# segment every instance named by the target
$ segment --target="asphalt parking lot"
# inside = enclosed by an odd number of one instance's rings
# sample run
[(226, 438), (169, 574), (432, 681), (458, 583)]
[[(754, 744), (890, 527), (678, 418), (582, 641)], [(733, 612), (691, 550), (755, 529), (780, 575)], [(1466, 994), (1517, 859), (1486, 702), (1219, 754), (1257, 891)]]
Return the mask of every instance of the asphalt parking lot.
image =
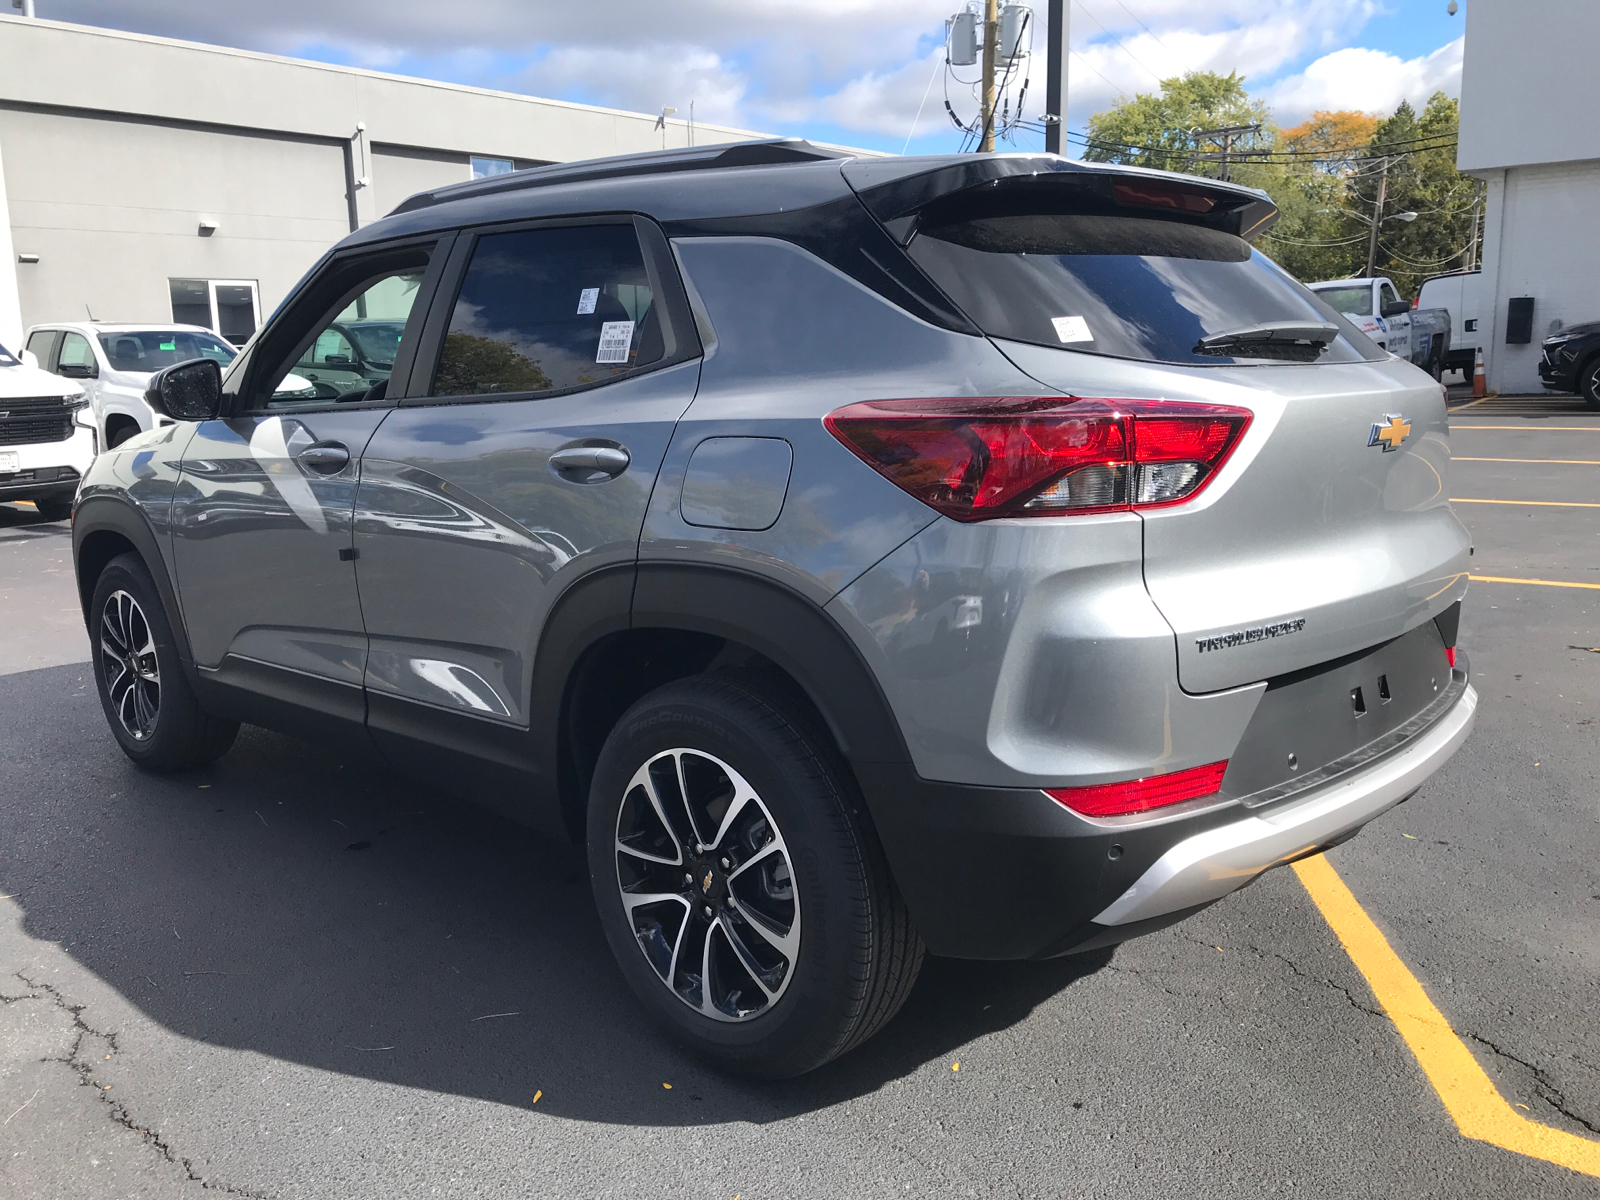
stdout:
[(1352, 1197), (1594, 1196), (1600, 1192), (1600, 495), (1600, 418), (1572, 400), (1461, 400), (1452, 413), (1453, 493), (1477, 544), (1461, 633), (1483, 705), (1474, 739), (1418, 796), (1327, 857), (1353, 898), (1450, 1025), (1430, 1045), (1462, 1044), (1515, 1120), (1562, 1136), (1527, 1135), (1528, 1153), (1462, 1135), (1436, 1082), (1296, 872), (1281, 870), (1183, 924), (1108, 952), (1036, 965), (931, 961), (904, 1012), (875, 1041), (811, 1076), (779, 1086), (733, 1081), (706, 1070), (647, 1024), (615, 968), (595, 920), (580, 858), (477, 810), (275, 735), (249, 729), (217, 766), (162, 779), (132, 769), (107, 735), (87, 664), (65, 525), (42, 524), (29, 506), (0, 506), (0, 930), (0, 1196), (165, 1198), (214, 1189), (255, 1197), (595, 1196)]

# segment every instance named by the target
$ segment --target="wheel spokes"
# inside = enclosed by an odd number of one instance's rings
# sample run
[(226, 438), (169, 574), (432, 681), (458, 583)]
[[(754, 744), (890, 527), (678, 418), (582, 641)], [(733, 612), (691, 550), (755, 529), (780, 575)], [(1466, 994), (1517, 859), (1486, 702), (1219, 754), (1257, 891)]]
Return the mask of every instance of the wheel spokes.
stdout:
[(714, 756), (693, 748), (676, 748), (656, 753), (632, 775), (619, 809), (613, 844), (625, 916), (654, 971), (681, 1001), (708, 1018), (733, 1022), (759, 1015), (782, 996), (793, 973), (800, 942), (800, 915), (787, 848), (767, 807), (747, 781)]
[(138, 603), (128, 592), (118, 590), (108, 597), (101, 615), (100, 643), (102, 676), (111, 705), (126, 732), (136, 739), (142, 740), (152, 734), (159, 716), (160, 688), (159, 661), (152, 628)]

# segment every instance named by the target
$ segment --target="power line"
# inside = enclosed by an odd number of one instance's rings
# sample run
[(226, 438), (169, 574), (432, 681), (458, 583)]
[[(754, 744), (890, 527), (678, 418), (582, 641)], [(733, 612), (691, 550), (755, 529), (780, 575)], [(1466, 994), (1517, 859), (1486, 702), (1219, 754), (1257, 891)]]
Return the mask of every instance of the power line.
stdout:
[(1142, 20), (1120, 0), (1116, 0), (1119, 6), (1143, 28), (1168, 54), (1188, 71), (1187, 63), (1171, 50)]
[(1162, 78), (1135, 55), (1101, 22), (1086, 7), (1081, 0), (1073, 0), (1079, 9), (1099, 26), (1102, 30), (1123, 52), (1129, 58), (1154, 78), (1159, 85)]

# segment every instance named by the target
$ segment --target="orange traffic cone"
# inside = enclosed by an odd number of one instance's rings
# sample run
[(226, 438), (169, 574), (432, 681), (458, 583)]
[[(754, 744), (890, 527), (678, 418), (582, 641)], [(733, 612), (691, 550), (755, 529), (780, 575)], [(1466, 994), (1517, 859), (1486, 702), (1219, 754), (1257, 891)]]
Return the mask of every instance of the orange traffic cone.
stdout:
[(1475, 366), (1472, 384), (1472, 394), (1474, 398), (1483, 398), (1487, 392), (1487, 386), (1483, 355), (1480, 347), (1475, 354)]

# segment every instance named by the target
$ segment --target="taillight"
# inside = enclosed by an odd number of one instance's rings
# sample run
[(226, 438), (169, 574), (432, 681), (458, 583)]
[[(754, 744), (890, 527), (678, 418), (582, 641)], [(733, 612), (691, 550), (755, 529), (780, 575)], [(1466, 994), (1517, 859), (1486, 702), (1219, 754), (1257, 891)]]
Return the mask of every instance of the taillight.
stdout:
[(1153, 777), (1101, 785), (1044, 789), (1047, 795), (1069, 809), (1082, 815), (1097, 817), (1109, 817), (1142, 812), (1212, 795), (1219, 791), (1229, 763), (1225, 761)]
[(1193, 498), (1215, 474), (1252, 420), (1248, 409), (1174, 401), (1077, 399), (1063, 396), (872, 400), (843, 407), (825, 418), (825, 425), (844, 445), (894, 483), (943, 514), (964, 522), (1004, 517), (1067, 515), (1159, 506)]
[(1453, 669), (1456, 667), (1456, 648), (1453, 646), (1446, 646), (1445, 651), (1448, 665)]

